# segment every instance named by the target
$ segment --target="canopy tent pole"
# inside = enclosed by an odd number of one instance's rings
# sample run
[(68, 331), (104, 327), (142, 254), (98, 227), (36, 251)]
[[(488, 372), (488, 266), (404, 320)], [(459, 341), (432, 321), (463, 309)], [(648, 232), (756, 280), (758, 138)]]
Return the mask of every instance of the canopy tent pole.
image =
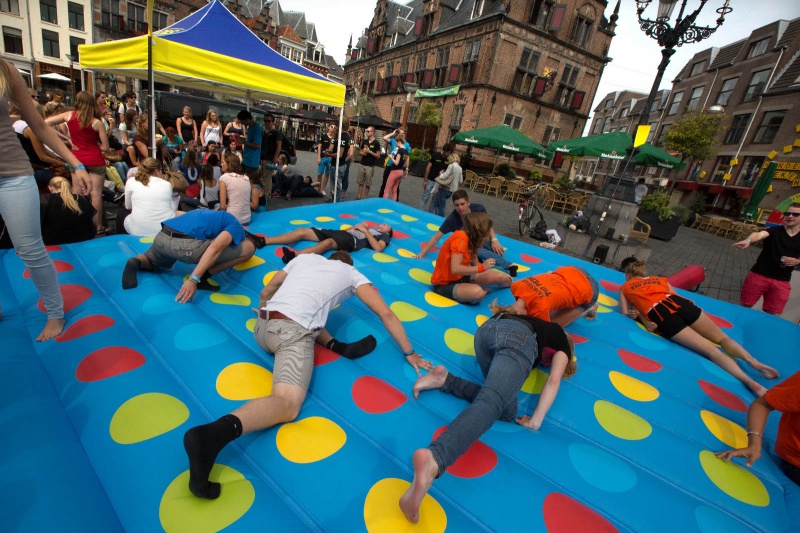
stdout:
[(149, 120), (149, 140), (151, 144), (151, 153), (152, 157), (156, 158), (156, 127), (154, 91), (153, 58), (153, 53), (152, 49), (153, 45), (153, 40), (152, 33), (149, 33), (147, 37), (148, 43), (148, 86), (149, 96), (148, 94), (150, 115)]
[(337, 149), (336, 164), (334, 184), (334, 190), (332, 191), (333, 197), (333, 201), (335, 204), (338, 200), (336, 193), (338, 189), (339, 179), (339, 172), (338, 174), (341, 149), (342, 127), (343, 122), (344, 106), (340, 107), (339, 123), (339, 127), (337, 143)]

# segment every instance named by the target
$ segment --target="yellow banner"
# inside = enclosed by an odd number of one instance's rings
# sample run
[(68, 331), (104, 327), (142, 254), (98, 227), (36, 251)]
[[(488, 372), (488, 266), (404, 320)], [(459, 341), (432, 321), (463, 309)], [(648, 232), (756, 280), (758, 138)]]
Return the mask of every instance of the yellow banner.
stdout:
[(636, 147), (643, 145), (646, 141), (651, 129), (651, 125), (638, 125), (633, 145)]
[(152, 27), (154, 7), (154, 0), (147, 0), (146, 7), (146, 13), (148, 29), (148, 35), (152, 36)]

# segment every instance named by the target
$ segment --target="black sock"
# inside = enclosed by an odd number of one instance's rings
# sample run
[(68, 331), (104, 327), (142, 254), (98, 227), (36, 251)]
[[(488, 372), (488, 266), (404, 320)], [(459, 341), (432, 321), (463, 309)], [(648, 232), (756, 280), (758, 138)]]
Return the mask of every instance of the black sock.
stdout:
[(213, 285), (208, 281), (211, 277), (210, 273), (206, 272), (200, 277), (201, 281), (197, 285), (197, 290), (202, 290), (214, 292), (219, 291), (220, 287), (217, 285)]
[(195, 496), (211, 499), (216, 499), (220, 493), (220, 484), (207, 480), (219, 452), (230, 442), (242, 435), (242, 425), (238, 417), (228, 414), (214, 422), (192, 428), (184, 434), (184, 447), (189, 458), (190, 470), (189, 488)]
[(518, 266), (519, 265), (511, 265), (508, 270), (511, 277), (513, 278), (517, 276)]
[(376, 339), (371, 335), (370, 335), (352, 343), (345, 343), (332, 338), (328, 343), (327, 348), (349, 359), (356, 359), (365, 355), (373, 351), (377, 344)]
[(296, 257), (296, 252), (285, 246), (281, 248), (283, 253), (283, 255), (282, 260), (284, 264), (287, 264)]
[(122, 287), (124, 290), (138, 287), (137, 273), (141, 266), (141, 261), (136, 258), (132, 258), (127, 261), (123, 271), (122, 282)]

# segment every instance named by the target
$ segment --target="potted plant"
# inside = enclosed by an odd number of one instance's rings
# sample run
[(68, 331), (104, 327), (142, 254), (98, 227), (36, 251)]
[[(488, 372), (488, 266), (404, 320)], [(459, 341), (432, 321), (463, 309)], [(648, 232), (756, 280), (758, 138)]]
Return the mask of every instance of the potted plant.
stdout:
[(656, 192), (643, 196), (637, 216), (639, 219), (651, 226), (651, 230), (650, 237), (665, 241), (669, 241), (675, 236), (680, 225), (680, 218), (670, 206), (670, 195), (663, 191), (656, 191)]
[(409, 155), (409, 173), (415, 175), (420, 176), (424, 175), (426, 168), (431, 156), (427, 149), (421, 148), (414, 148)]
[(497, 175), (506, 178), (510, 177), (512, 172), (510, 165), (506, 163), (502, 163), (496, 166), (495, 173)]
[(529, 180), (530, 180), (535, 183), (538, 183), (542, 181), (542, 175), (541, 171), (537, 168), (532, 168), (530, 171), (529, 176)]
[(560, 192), (564, 193), (568, 193), (575, 189), (576, 186), (569, 177), (569, 175), (565, 172), (555, 180), (554, 185)]

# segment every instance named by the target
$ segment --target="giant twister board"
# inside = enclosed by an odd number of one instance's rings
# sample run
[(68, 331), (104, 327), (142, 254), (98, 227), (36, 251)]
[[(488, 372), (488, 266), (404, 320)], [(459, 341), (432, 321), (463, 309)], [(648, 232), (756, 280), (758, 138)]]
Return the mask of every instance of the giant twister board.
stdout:
[[(391, 532), (406, 531), (723, 531), (785, 531), (800, 515), (795, 490), (768, 453), (751, 469), (716, 459), (712, 452), (745, 445), (745, 409), (753, 398), (743, 385), (706, 360), (644, 330), (618, 312), (616, 285), (622, 281), (620, 273), (580, 262), (602, 282), (601, 312), (594, 322), (581, 319), (569, 328), (577, 344), (579, 372), (563, 386), (540, 431), (499, 422), (437, 481), (422, 507), (420, 524), (415, 528), (402, 518), (397, 502), (412, 476), (410, 461), (413, 450), (427, 445), (465, 406), (464, 402), (436, 391), (424, 392), (418, 401), (410, 394), (415, 375), (378, 320), (353, 298), (332, 312), (328, 327), (337, 338), (350, 341), (370, 333), (380, 340), (374, 354), (352, 362), (320, 348), (308, 397), (296, 422), (240, 438), (221, 453), (211, 476), (223, 482), (221, 498), (211, 501), (193, 498), (187, 490), (188, 466), (181, 439), (188, 428), (218, 418), (250, 399), (270, 393), (272, 357), (258, 349), (251, 334), (259, 291), (281, 265), (279, 246), (264, 247), (251, 261), (215, 278), (223, 288), (218, 293), (202, 293), (190, 304), (178, 305), (173, 298), (191, 267), (178, 264), (170, 274), (141, 273), (137, 290), (121, 291), (120, 276), (125, 259), (148, 247), (148, 239), (110, 237), (51, 249), (65, 297), (69, 328), (56, 342), (32, 343), (45, 320), (23, 264), (13, 253), (5, 253), (0, 281), (3, 384), (1, 398), (3, 495), (0, 505), (4, 531), (279, 531)], [(367, 275), (403, 322), (416, 350), (460, 375), (482, 381), (471, 344), (475, 330), (488, 315), (489, 300), (511, 301), (508, 290), (491, 294), (481, 306), (465, 306), (432, 294), (429, 284), (435, 253), (420, 261), (411, 257), (437, 228), (441, 219), (383, 199), (259, 213), (250, 229), (269, 235), (300, 227), (343, 228), (360, 221), (387, 222), (396, 228), (393, 242), (382, 254), (367, 250), (354, 253), (355, 265)], [(786, 377), (800, 368), (798, 327), (768, 315), (693, 295), (725, 331)], [(521, 265), (521, 277), (579, 261), (506, 238), (507, 256)], [(547, 374), (535, 369), (520, 391), (520, 413), (532, 412)], [(777, 415), (772, 415), (765, 437), (770, 449), (776, 437)]]

